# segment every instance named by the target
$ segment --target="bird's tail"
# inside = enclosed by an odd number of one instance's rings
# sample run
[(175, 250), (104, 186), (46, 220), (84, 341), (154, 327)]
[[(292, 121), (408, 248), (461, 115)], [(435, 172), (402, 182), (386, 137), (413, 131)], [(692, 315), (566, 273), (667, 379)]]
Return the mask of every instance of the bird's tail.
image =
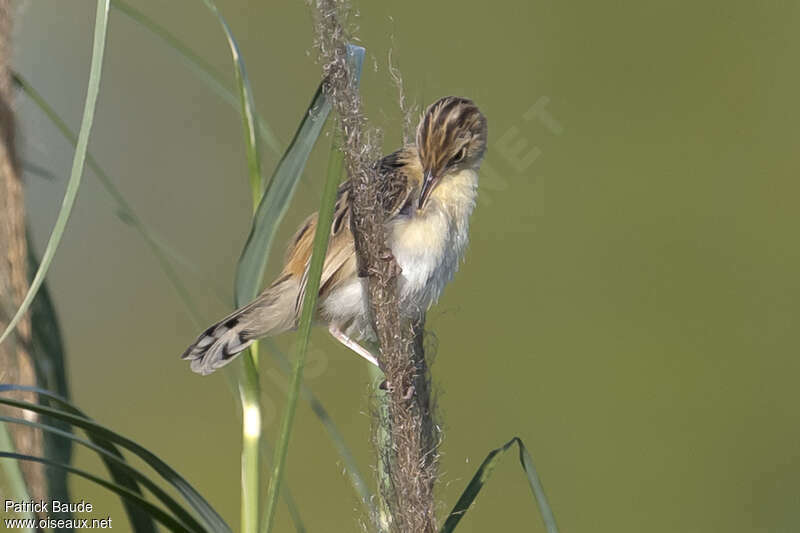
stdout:
[(190, 360), (192, 371), (204, 375), (208, 375), (233, 360), (237, 354), (243, 351), (258, 338), (283, 332), (294, 327), (296, 318), (295, 306), (298, 290), (298, 283), (288, 275), (280, 278), (257, 297), (254, 301), (239, 309), (205, 330), (183, 354), (181, 359)]

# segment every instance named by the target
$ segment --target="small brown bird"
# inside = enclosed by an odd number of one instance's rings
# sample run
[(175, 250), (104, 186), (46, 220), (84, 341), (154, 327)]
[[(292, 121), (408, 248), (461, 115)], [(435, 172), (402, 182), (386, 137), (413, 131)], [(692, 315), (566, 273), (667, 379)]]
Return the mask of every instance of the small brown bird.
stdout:
[[(401, 270), (398, 285), (400, 305), (412, 310), (427, 310), (437, 299), (458, 268), (468, 242), (468, 222), (476, 202), (479, 170), (487, 145), (487, 120), (470, 99), (450, 96), (436, 101), (425, 110), (416, 132), (416, 144), (407, 146), (381, 159), (378, 164), (380, 178), (386, 181), (388, 215), (386, 223), (388, 244)], [(205, 330), (181, 357), (190, 360), (192, 371), (206, 375), (225, 365), (258, 338), (274, 335), (295, 328), (299, 317), (317, 222), (315, 212), (307, 219), (293, 238), (280, 276), (253, 301)], [(348, 181), (340, 185), (319, 291), (317, 320), (328, 324), (329, 332), (343, 344), (374, 364), (378, 364), (376, 357), (354, 339), (375, 339), (367, 316), (364, 280), (358, 277), (353, 236), (350, 229), (350, 197)]]

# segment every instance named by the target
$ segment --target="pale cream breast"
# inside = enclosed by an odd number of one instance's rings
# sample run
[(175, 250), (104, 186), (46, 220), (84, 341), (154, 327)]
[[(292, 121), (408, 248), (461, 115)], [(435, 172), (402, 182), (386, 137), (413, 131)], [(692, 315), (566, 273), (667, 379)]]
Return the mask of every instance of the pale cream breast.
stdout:
[(437, 300), (446, 284), (451, 280), (466, 249), (468, 241), (468, 222), (476, 202), (478, 177), (474, 170), (469, 169), (444, 178), (432, 192), (423, 210), (414, 210), (408, 217), (398, 217), (391, 225), (391, 249), (402, 271), (401, 288), (402, 296), (426, 309)]
[[(447, 176), (433, 191), (423, 210), (414, 209), (407, 215), (399, 215), (389, 222), (388, 237), (391, 250), (401, 270), (399, 288), (402, 305), (426, 310), (438, 299), (446, 284), (452, 279), (465, 252), (468, 241), (469, 218), (474, 208), (477, 194), (477, 173), (472, 170), (465, 170), (455, 175)], [(363, 279), (355, 277), (334, 289), (322, 303), (323, 314), (330, 320), (350, 324), (347, 334), (359, 337), (372, 337), (366, 315), (366, 301)]]

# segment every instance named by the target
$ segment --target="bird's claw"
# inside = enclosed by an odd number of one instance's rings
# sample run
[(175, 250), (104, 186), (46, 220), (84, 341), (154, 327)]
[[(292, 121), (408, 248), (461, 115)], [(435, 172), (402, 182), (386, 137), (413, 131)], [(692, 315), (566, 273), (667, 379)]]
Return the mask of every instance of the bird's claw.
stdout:
[[(402, 269), (399, 265), (394, 256), (389, 248), (384, 248), (378, 255), (378, 259), (389, 262), (390, 269), (388, 273), (390, 277), (396, 277), (402, 274)], [(379, 267), (370, 267), (368, 271), (370, 275), (382, 275), (381, 268)]]
[(403, 400), (407, 401), (411, 399), (415, 393), (415, 389), (414, 385), (410, 385), (403, 396)]
[(390, 248), (384, 248), (379, 256), (381, 260), (390, 262), (391, 270), (390, 274), (393, 276), (398, 276), (402, 273), (402, 269), (396, 260)]
[[(402, 399), (406, 401), (410, 400), (413, 396), (415, 392), (415, 387), (413, 384), (408, 387), (403, 395)], [(391, 392), (393, 389), (388, 380), (384, 380), (379, 384), (379, 389), (384, 391)]]

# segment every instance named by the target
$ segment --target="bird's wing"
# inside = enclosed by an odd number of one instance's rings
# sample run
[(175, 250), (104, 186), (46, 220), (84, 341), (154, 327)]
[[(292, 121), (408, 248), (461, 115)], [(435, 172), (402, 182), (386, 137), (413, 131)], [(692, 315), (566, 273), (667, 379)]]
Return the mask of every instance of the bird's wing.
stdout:
[[(356, 276), (357, 267), (353, 236), (350, 227), (351, 185), (349, 179), (339, 186), (332, 222), (329, 242), (320, 283), (320, 300), (334, 290), (343, 282)], [(407, 148), (388, 155), (377, 162), (382, 203), (388, 218), (393, 218), (410, 207), (418, 187), (419, 179), (415, 179), (415, 173), (419, 173), (416, 152), (410, 152)], [(287, 254), (284, 272), (300, 278), (300, 289), (297, 296), (295, 310), (298, 317), (301, 309), (307, 283), (314, 236), (319, 216), (315, 213), (308, 217), (293, 238)]]

